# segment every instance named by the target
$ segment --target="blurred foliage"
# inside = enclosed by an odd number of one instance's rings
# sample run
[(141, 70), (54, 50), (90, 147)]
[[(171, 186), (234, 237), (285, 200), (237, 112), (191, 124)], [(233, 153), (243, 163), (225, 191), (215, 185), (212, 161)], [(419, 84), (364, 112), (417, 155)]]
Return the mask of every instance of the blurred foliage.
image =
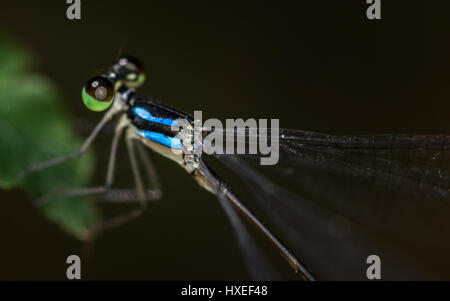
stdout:
[[(34, 61), (32, 54), (8, 38), (0, 37), (0, 189), (9, 189), (19, 187), (25, 189), (33, 200), (51, 191), (67, 188), (86, 187), (89, 183), (93, 162), (92, 154), (88, 153), (81, 158), (45, 169), (31, 174), (19, 183), (15, 180), (18, 174), (31, 164), (47, 160), (59, 156), (74, 153), (81, 145), (82, 139), (74, 135), (69, 125), (69, 119), (62, 106), (63, 98), (53, 83), (41, 75), (30, 72)], [(95, 225), (99, 220), (99, 213), (94, 204), (85, 197), (64, 197), (58, 196), (39, 208), (45, 216), (59, 225), (62, 229), (75, 236), (81, 238), (87, 229)]]

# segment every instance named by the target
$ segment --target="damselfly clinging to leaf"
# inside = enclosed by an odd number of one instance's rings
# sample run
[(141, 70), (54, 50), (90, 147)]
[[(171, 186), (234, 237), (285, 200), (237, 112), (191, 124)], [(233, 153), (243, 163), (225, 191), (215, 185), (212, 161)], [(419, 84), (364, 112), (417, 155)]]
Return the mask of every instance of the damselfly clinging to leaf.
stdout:
[[(190, 126), (196, 127), (195, 121), (187, 114), (144, 98), (134, 91), (146, 80), (140, 62), (133, 57), (121, 57), (109, 71), (88, 81), (82, 91), (83, 102), (90, 110), (99, 112), (108, 110), (77, 153), (32, 165), (21, 174), (20, 179), (32, 172), (78, 157), (84, 153), (107, 122), (119, 115), (112, 143), (105, 185), (98, 187), (75, 189), (46, 194), (40, 201), (45, 202), (57, 194), (76, 195), (103, 194), (105, 199), (111, 201), (141, 201), (141, 206), (127, 214), (102, 223), (101, 229), (113, 227), (140, 215), (145, 207), (146, 201), (160, 199), (161, 193), (155, 169), (145, 153), (144, 146), (175, 161), (194, 177), (202, 187), (215, 194), (230, 221), (252, 276), (261, 279), (271, 278), (259, 266), (263, 258), (236, 212), (247, 218), (281, 253), (297, 274), (307, 280), (314, 280), (314, 275), (334, 275), (323, 271), (328, 259), (313, 258), (316, 254), (332, 248), (318, 229), (324, 227), (323, 216), (330, 216), (336, 212), (358, 210), (359, 203), (350, 208), (344, 207), (337, 196), (332, 196), (335, 201), (325, 213), (319, 213), (319, 204), (300, 198), (299, 203), (295, 204), (296, 197), (254, 170), (236, 155), (218, 154), (213, 155), (242, 178), (263, 207), (287, 233), (278, 233), (296, 244), (296, 248), (303, 250), (300, 262), (290, 249), (291, 245), (286, 246), (260, 221), (213, 171), (205, 164), (203, 155), (190, 151), (174, 152), (174, 149), (182, 149), (185, 141), (171, 127), (180, 120), (187, 120)], [(438, 135), (375, 135), (337, 136), (296, 130), (280, 129), (278, 139), (282, 155), (278, 170), (289, 173), (309, 195), (327, 197), (327, 187), (312, 189), (317, 184), (313, 172), (304, 177), (296, 176), (298, 172), (324, 168), (327, 174), (345, 174), (360, 180), (365, 180), (417, 195), (436, 196), (441, 200), (449, 198), (450, 179), (448, 159), (450, 136)], [(112, 189), (118, 143), (124, 133), (136, 187), (131, 190)], [(229, 139), (240, 135), (247, 138), (264, 133), (265, 129), (244, 129), (238, 132), (222, 133)], [(145, 170), (151, 180), (147, 188), (144, 184), (140, 169)], [(345, 254), (347, 249), (354, 250), (361, 246), (342, 246), (334, 252)], [(317, 268), (318, 272), (308, 270), (309, 258)], [(362, 227), (351, 234), (359, 237), (366, 231)], [(359, 215), (350, 216), (352, 220), (361, 223)], [(316, 244), (314, 249), (308, 245), (311, 240)], [(193, 143), (194, 147), (202, 144), (201, 140)], [(347, 262), (351, 261), (353, 256), (349, 252)], [(137, 164), (140, 157), (143, 166)], [(308, 229), (314, 238), (308, 237)], [(370, 216), (363, 222), (370, 222)], [(361, 245), (367, 244), (361, 240)]]

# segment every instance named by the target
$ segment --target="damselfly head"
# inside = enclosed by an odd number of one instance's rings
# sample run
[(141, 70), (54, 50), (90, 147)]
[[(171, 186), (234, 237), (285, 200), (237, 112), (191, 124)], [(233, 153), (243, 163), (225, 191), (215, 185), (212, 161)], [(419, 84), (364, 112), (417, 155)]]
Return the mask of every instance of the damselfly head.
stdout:
[(144, 83), (146, 78), (145, 73), (143, 69), (142, 64), (138, 59), (132, 56), (123, 56), (118, 59), (116, 66), (117, 66), (117, 72), (123, 84), (124, 84), (129, 88), (138, 88)]
[(103, 111), (110, 107), (113, 102), (114, 98), (115, 91), (113, 85), (109, 79), (103, 76), (96, 76), (88, 81), (82, 90), (82, 98), (84, 103), (88, 109), (98, 112)]

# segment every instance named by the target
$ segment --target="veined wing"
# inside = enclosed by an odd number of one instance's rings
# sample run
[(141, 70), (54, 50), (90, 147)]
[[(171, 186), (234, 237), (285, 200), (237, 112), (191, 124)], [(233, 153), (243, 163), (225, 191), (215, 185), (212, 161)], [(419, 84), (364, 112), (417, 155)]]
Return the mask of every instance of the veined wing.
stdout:
[[(239, 176), (256, 201), (248, 203), (251, 208), (261, 207), (272, 229), (311, 270), (320, 279), (366, 279), (366, 258), (371, 254), (379, 255), (383, 263), (383, 279), (448, 279), (449, 275), (446, 271), (450, 266), (446, 256), (450, 249), (450, 226), (447, 221), (450, 211), (448, 170), (449, 135), (374, 135), (338, 136), (294, 130), (281, 129), (279, 137), (280, 149), (279, 163), (274, 166), (259, 166), (259, 156), (245, 155), (216, 155), (217, 159)], [(249, 137), (250, 133), (246, 131), (238, 134)], [(236, 135), (226, 134), (229, 139), (236, 139)], [(268, 177), (271, 171), (275, 177)]]
[(268, 136), (272, 143), (276, 141), (280, 146), (280, 157), (279, 168), (291, 169), (298, 165), (303, 165), (306, 161), (335, 173), (343, 173), (359, 179), (363, 179), (385, 185), (411, 193), (422, 195), (431, 195), (450, 200), (450, 135), (415, 135), (393, 134), (371, 135), (331, 135), (298, 130), (280, 129), (278, 135), (272, 139), (269, 129), (237, 129), (235, 133), (228, 130), (223, 132), (225, 142), (242, 138), (248, 147), (251, 137), (264, 135)]

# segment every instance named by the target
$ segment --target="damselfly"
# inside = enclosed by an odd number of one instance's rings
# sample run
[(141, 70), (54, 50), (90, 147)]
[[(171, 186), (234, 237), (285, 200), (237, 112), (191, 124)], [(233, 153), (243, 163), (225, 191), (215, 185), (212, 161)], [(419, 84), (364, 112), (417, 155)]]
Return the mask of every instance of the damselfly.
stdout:
[[(109, 160), (105, 186), (68, 190), (57, 194), (75, 195), (102, 194), (108, 201), (141, 201), (141, 207), (104, 223), (102, 229), (116, 226), (140, 215), (145, 207), (146, 201), (160, 199), (161, 193), (155, 169), (145, 153), (143, 146), (175, 161), (194, 177), (202, 187), (215, 194), (230, 221), (253, 278), (269, 278), (259, 266), (264, 259), (236, 212), (247, 218), (280, 252), (295, 271), (305, 280), (314, 280), (316, 275), (325, 275), (324, 271), (312, 271), (289, 248), (251, 212), (222, 179), (216, 175), (204, 161), (204, 155), (188, 151), (176, 153), (174, 149), (182, 148), (183, 140), (171, 127), (179, 120), (188, 120), (188, 126), (196, 127), (194, 118), (184, 113), (140, 96), (135, 90), (146, 80), (141, 63), (133, 57), (122, 57), (107, 72), (88, 81), (82, 91), (83, 102), (90, 110), (99, 112), (108, 110), (77, 153), (29, 166), (19, 177), (23, 178), (28, 174), (81, 156), (88, 148), (105, 124), (116, 116), (120, 116), (115, 129)], [(316, 184), (313, 169), (323, 169), (327, 175), (345, 174), (354, 179), (372, 182), (409, 193), (442, 200), (449, 198), (450, 179), (448, 155), (450, 136), (442, 135), (374, 135), (338, 136), (287, 129), (280, 129), (279, 136), (275, 138), (279, 141), (281, 155), (277, 170), (288, 174), (310, 195), (326, 197), (327, 187), (312, 189)], [(295, 248), (304, 249), (305, 257), (311, 258), (321, 244), (327, 249), (331, 246), (321, 242), (311, 249), (303, 236), (310, 224), (312, 236), (318, 230), (313, 228), (321, 219), (316, 209), (317, 205), (305, 199), (300, 199), (302, 210), (294, 206), (294, 196), (254, 169), (237, 155), (223, 154), (214, 154), (215, 158), (222, 162), (241, 177), (262, 205), (287, 232), (283, 236), (298, 244)], [(136, 186), (133, 190), (112, 189), (118, 143), (124, 133)], [(222, 133), (231, 140), (240, 135), (247, 139), (263, 134), (265, 129), (246, 129)], [(337, 195), (330, 197), (336, 201), (329, 212), (340, 212), (343, 206)], [(152, 182), (145, 188), (140, 171), (143, 166)], [(48, 193), (41, 201), (51, 199), (56, 193)], [(307, 176), (295, 176), (299, 172), (311, 171)], [(194, 147), (202, 143), (201, 139), (193, 143)], [(279, 207), (285, 215), (276, 212)], [(144, 165), (139, 167), (138, 157)], [(252, 159), (258, 156), (244, 155)], [(359, 216), (354, 216), (354, 220), (358, 221)], [(354, 204), (355, 209), (361, 204)], [(346, 247), (338, 252), (345, 252)], [(201, 138), (207, 134), (206, 129)]]

